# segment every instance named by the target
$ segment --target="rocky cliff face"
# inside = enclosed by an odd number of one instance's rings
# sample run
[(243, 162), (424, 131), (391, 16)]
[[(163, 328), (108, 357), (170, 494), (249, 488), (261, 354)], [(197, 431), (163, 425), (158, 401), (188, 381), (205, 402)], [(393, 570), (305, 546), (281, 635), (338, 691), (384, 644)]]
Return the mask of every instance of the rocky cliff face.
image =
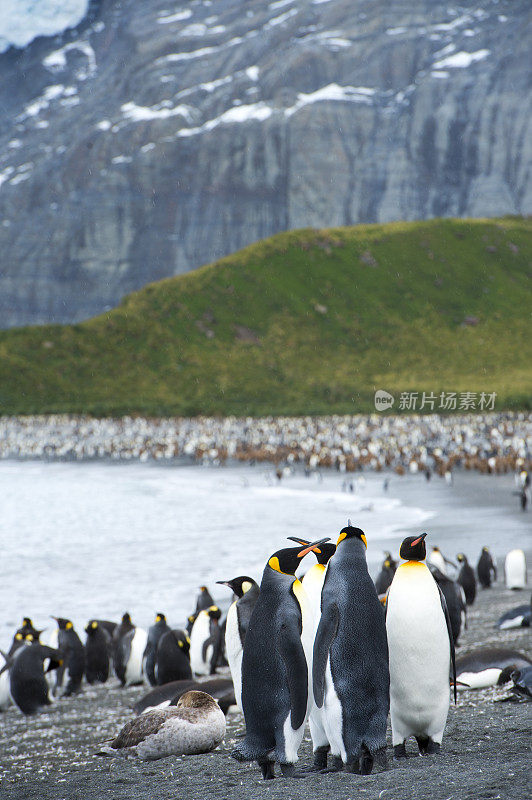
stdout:
[(531, 7), (529, 0), (464, 0), (459, 7), (437, 0), (194, 0), (102, 0), (92, 3), (82, 24), (58, 36), (37, 39), (23, 49), (11, 49), (0, 55), (0, 326), (82, 319), (114, 305), (126, 293), (150, 281), (189, 270), (283, 229), (446, 216), (484, 216), (532, 212)]

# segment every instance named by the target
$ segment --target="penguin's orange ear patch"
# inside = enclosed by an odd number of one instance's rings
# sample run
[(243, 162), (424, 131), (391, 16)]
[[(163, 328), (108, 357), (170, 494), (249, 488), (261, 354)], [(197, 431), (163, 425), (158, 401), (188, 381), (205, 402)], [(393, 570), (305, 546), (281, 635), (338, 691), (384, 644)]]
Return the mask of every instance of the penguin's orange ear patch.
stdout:
[(68, 630), (72, 628), (73, 626), (71, 621), (67, 622), (65, 628)]

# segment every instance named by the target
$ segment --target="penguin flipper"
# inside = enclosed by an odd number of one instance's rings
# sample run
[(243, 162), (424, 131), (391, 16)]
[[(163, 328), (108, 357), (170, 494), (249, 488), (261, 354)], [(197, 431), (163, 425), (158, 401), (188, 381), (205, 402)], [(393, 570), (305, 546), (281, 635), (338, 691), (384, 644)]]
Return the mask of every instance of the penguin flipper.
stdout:
[(456, 671), (455, 654), (455, 646), (450, 617), (445, 598), (442, 591), (438, 585), (439, 595), (446, 622), (450, 645), (451, 659), (452, 672), (454, 691), (454, 701), (456, 706), (457, 700)]
[(314, 699), (316, 704), (320, 709), (323, 704), (325, 685), (325, 675), (329, 651), (338, 629), (339, 619), (339, 612), (336, 604), (331, 604), (325, 609), (323, 609), (314, 644), (313, 659), (313, 685)]
[(283, 623), (281, 627), (279, 639), (279, 650), (285, 666), (290, 697), (291, 715), (291, 728), (296, 731), (305, 721), (308, 702), (308, 670), (306, 658), (299, 633), (288, 625)]

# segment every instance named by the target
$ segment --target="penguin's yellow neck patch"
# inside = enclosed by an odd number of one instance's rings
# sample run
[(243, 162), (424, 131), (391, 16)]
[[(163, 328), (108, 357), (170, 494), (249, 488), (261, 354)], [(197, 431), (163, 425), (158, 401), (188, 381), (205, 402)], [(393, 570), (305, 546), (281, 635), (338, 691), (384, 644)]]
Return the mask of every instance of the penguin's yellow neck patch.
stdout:
[(423, 561), (409, 560), (399, 566), (401, 569), (410, 568), (408, 569), (422, 568), (427, 569), (426, 565)]
[(306, 598), (306, 593), (304, 588), (301, 582), (296, 578), (292, 585), (292, 589), (295, 596), (301, 608), (303, 602)]

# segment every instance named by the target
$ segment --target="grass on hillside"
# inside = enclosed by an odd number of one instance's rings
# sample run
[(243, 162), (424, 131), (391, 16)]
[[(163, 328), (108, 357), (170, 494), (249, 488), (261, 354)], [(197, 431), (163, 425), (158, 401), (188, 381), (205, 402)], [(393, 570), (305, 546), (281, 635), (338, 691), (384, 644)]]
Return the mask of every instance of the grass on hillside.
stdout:
[(304, 229), (276, 235), (194, 272), (154, 283), (126, 297), (118, 308), (80, 324), (39, 326), (0, 331), (0, 414), (74, 412), (98, 415), (142, 414), (151, 415), (233, 414), (238, 415), (350, 413), (374, 411), (373, 392), (382, 387), (397, 396), (403, 391), (497, 392), (496, 408), (532, 408), (531, 332), (532, 221), (521, 217), (496, 220), (439, 220), (319, 230)]

